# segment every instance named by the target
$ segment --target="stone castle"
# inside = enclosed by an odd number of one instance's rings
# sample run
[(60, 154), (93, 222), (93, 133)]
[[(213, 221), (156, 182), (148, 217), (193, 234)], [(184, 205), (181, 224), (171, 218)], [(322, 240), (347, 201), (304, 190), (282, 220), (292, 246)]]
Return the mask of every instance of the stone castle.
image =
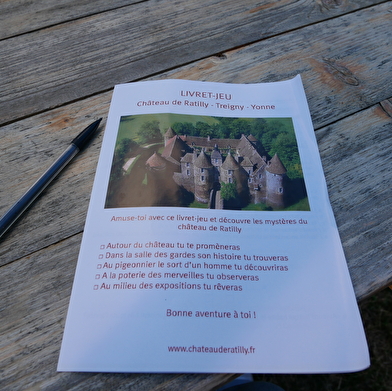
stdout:
[(164, 148), (161, 154), (155, 152), (146, 162), (146, 166), (149, 172), (154, 174), (155, 178), (163, 173), (169, 171), (177, 185), (194, 194), (195, 199), (202, 203), (209, 203), (211, 208), (222, 208), (215, 199), (219, 200), (219, 191), (223, 183), (235, 183), (236, 189), (240, 199), (245, 203), (263, 203), (274, 208), (285, 208), (285, 195), (287, 179), (285, 167), (276, 153), (270, 160), (262, 145), (255, 137), (242, 135), (240, 139), (214, 139), (190, 136), (179, 136), (170, 127), (164, 135)]

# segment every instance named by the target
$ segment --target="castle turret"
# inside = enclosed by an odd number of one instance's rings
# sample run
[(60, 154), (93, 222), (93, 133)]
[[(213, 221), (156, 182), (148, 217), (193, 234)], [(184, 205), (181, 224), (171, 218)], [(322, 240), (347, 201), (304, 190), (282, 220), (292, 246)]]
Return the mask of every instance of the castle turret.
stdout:
[(186, 153), (180, 160), (181, 169), (180, 172), (175, 172), (173, 175), (174, 180), (179, 186), (183, 186), (186, 190), (193, 193), (195, 192), (194, 171), (194, 162), (197, 157), (196, 153)]
[(214, 167), (211, 163), (210, 159), (203, 150), (194, 162), (194, 171), (195, 193), (195, 198), (200, 202), (207, 203), (209, 202), (210, 192), (213, 186), (214, 180)]
[(242, 185), (243, 181), (248, 179), (246, 173), (239, 163), (235, 160), (233, 156), (229, 153), (226, 158), (221, 167), (221, 181), (225, 183), (232, 183), (237, 182), (237, 185)]
[(216, 167), (220, 167), (222, 164), (222, 156), (216, 143), (213, 151), (211, 155), (211, 160), (212, 164)]
[(266, 170), (266, 203), (271, 206), (275, 208), (282, 208), (285, 206), (284, 199), (285, 195), (286, 169), (276, 153), (268, 163)]
[(159, 171), (165, 170), (166, 166), (166, 160), (160, 155), (156, 152), (154, 152), (154, 154), (146, 161), (146, 165), (150, 170)]
[(211, 155), (211, 162), (214, 167), (214, 182), (218, 183), (220, 179), (220, 168), (222, 164), (223, 160), (222, 156), (217, 145), (216, 143), (213, 151)]
[(229, 153), (226, 158), (221, 167), (220, 173), (221, 175), (221, 181), (224, 183), (235, 183), (237, 192), (241, 203), (247, 203), (249, 195), (248, 180), (248, 174), (240, 164), (240, 163), (235, 160), (233, 156)]
[(175, 136), (177, 135), (171, 127), (169, 127), (165, 133), (164, 136), (164, 145), (166, 146), (170, 139), (171, 139)]

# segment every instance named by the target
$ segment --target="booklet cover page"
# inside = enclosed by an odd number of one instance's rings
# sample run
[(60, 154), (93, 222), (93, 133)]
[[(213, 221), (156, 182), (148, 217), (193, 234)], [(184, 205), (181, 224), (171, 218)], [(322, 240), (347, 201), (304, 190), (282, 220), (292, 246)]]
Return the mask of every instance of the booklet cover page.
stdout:
[(58, 366), (58, 371), (121, 372), (177, 372), (292, 373), (343, 372), (362, 370), (369, 365), (367, 345), (348, 270), (328, 196), (320, 159), (301, 78), (297, 76), (291, 80), (274, 83), (243, 85), (174, 80), (140, 82), (115, 86), (81, 246)]

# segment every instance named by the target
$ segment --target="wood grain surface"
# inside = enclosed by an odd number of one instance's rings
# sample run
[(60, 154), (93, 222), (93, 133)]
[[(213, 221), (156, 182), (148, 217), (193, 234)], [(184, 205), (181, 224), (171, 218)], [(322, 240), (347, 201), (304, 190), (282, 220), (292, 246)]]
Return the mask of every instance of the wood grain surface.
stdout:
[[(5, 212), (60, 154), (83, 128), (97, 118), (107, 115), (114, 84), (137, 80), (172, 78), (239, 83), (253, 83), (283, 80), (301, 74), (308, 100), (332, 204), (358, 301), (392, 283), (391, 227), (392, 221), (392, 80), (392, 1), (306, 0), (255, 1), (207, 0), (202, 4), (191, 1), (148, 0), (82, 1), (70, 0), (35, 2), (24, 0), (0, 2), (0, 163), (0, 216)], [(235, 377), (229, 374), (122, 374), (56, 373), (56, 366), (80, 243), (105, 125), (105, 118), (97, 136), (72, 162), (0, 242), (0, 390), (106, 390), (110, 389), (161, 390), (211, 390)]]
[(0, 30), (0, 39), (6, 38), (45, 28), (66, 22), (103, 12), (140, 2), (140, 0), (113, 0), (109, 1), (101, 0), (94, 0), (93, 7), (90, 0), (50, 0), (42, 1), (20, 0), (2, 0), (0, 3), (0, 25), (2, 26)]
[[(2, 63), (0, 74), (2, 85), (0, 100), (1, 123), (5, 123), (30, 114), (55, 107), (110, 88), (115, 84), (132, 81), (242, 45), (273, 36), (314, 23), (319, 22), (380, 1), (312, 1), (302, 2), (292, 1), (265, 2), (226, 0), (208, 0), (201, 8), (198, 2), (177, 2), (151, 0), (90, 16), (0, 41), (0, 56)], [(303, 47), (309, 37), (299, 34)], [(387, 13), (386, 6), (381, 4), (380, 12)], [(345, 35), (340, 31), (339, 40)], [(368, 30), (364, 22), (361, 28)], [(342, 29), (343, 25), (334, 27)]]

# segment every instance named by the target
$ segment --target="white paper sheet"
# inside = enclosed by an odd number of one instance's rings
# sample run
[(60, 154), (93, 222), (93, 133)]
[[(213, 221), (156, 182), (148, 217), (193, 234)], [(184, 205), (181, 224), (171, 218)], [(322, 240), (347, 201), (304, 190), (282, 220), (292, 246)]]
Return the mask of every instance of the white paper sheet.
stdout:
[[(358, 371), (369, 366), (367, 345), (344, 255), (329, 201), (317, 145), (301, 80), (299, 76), (291, 80), (275, 83), (245, 85), (169, 80), (133, 83), (115, 86), (91, 199), (74, 282), (58, 366), (58, 371), (123, 372), (307, 373)], [(240, 199), (224, 201), (225, 209), (217, 200), (228, 182), (235, 183)], [(201, 135), (193, 137), (167, 132), (168, 128), (183, 129), (201, 129)], [(243, 141), (223, 141), (246, 129), (250, 132)], [(224, 123), (230, 137), (212, 138)], [(213, 196), (212, 209), (204, 202), (190, 203), (207, 195)], [(258, 139), (249, 135), (263, 125), (270, 138), (258, 130)], [(229, 159), (238, 171), (230, 173)], [(207, 164), (201, 168), (202, 153)], [(282, 174), (279, 161), (288, 172)]]

